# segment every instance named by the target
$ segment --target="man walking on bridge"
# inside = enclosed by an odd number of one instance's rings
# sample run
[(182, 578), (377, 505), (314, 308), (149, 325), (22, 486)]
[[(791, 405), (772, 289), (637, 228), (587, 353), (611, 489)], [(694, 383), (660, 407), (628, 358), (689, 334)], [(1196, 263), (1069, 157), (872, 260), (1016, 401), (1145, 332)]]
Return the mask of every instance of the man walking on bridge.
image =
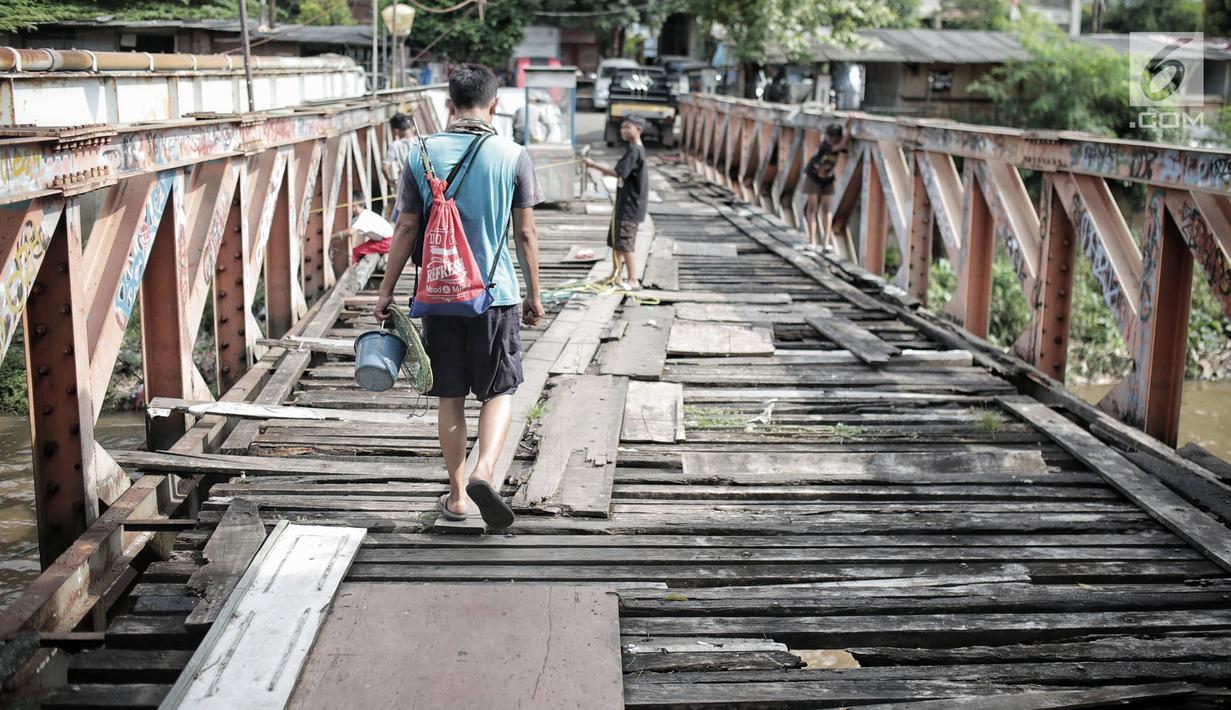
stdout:
[[(517, 305), (521, 302), (521, 321), (532, 327), (544, 316), (539, 287), (537, 236), (532, 208), (544, 199), (525, 148), (496, 134), (491, 122), (496, 114), (498, 81), (492, 70), (480, 65), (462, 65), (450, 76), (448, 105), (452, 119), (445, 132), (429, 137), (423, 143), (437, 175), (447, 175), (479, 136), (489, 137), (474, 154), (455, 197), (467, 243), (482, 275), (491, 275), (492, 306), (475, 317), (429, 315), (422, 318), (425, 348), (431, 363), (435, 383), (429, 395), (439, 397), (438, 432), (451, 490), (439, 499), (440, 515), (453, 520), (465, 519), (477, 509), (490, 529), (504, 529), (513, 523), (513, 510), (501, 499), (493, 473), (511, 421), (512, 396), (523, 379)], [(378, 321), (388, 318), (394, 290), (433, 199), (420, 150), (412, 150), (402, 173), (398, 202), (400, 214), (375, 310)], [(468, 480), (465, 475), (467, 432), (463, 403), (470, 392), (482, 403), (478, 427), (478, 461)], [(528, 293), (520, 299), (518, 278), (503, 240), (510, 225)]]

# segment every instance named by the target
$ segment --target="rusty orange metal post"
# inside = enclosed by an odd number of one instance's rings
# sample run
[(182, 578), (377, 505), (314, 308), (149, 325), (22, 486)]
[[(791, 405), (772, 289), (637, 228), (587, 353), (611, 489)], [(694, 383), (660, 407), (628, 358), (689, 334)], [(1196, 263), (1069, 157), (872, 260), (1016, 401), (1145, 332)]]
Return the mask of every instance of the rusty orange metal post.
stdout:
[[(907, 253), (903, 255), (901, 270), (906, 272), (906, 289), (909, 294), (920, 301), (926, 304), (931, 257), (933, 223), (932, 210), (922, 172), (916, 169), (913, 174), (909, 233)], [(923, 159), (920, 154), (915, 161)]]
[(76, 205), (66, 210), (71, 213), (57, 224), (25, 306), (24, 325), (36, 507), (42, 567), (47, 568), (99, 516), (98, 485), (94, 463), (94, 407), (90, 385), (91, 374), (85, 322), (86, 310), (80, 229), (75, 222)]
[(1043, 182), (1040, 216), (1043, 234), (1043, 260), (1037, 308), (1038, 315), (1033, 326), (1033, 365), (1058, 381), (1064, 382), (1066, 368), (1072, 298), (1073, 261), (1075, 252), (1075, 236), (1073, 226), (1052, 186), (1052, 181), (1049, 175)]
[(874, 274), (883, 275), (888, 233), (888, 217), (879, 166), (871, 154), (872, 146), (867, 146), (863, 160), (863, 196), (861, 202), (860, 227), (860, 249), (864, 268)]
[(225, 392), (246, 373), (254, 358), (248, 346), (249, 339), (247, 317), (250, 300), (246, 294), (255, 294), (255, 284), (248, 282), (245, 271), (245, 255), (248, 251), (248, 238), (244, 215), (248, 209), (245, 200), (248, 187), (245, 173), (242, 169), (226, 218), (222, 239), (218, 247), (216, 262), (208, 267), (214, 270), (213, 285), (215, 341), (217, 369), (217, 384), (219, 392)]

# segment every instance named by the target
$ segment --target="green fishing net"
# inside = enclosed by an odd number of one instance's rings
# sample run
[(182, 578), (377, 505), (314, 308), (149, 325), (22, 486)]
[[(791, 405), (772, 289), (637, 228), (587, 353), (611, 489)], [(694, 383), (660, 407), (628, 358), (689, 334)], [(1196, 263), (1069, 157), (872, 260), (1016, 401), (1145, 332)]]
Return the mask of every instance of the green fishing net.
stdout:
[(398, 337), (406, 346), (406, 354), (401, 366), (401, 371), (415, 390), (422, 394), (426, 393), (433, 387), (433, 377), (429, 359), (425, 351), (417, 328), (407, 314), (400, 308), (392, 305), (389, 310), (394, 331)]

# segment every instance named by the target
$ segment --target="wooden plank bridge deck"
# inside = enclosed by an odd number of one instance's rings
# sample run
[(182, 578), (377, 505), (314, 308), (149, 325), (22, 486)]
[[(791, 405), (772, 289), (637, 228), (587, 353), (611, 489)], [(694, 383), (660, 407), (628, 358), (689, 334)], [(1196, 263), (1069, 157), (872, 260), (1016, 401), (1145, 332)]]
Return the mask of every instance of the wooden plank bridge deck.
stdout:
[[(74, 655), (67, 673), (72, 686), (51, 698), (47, 707), (157, 706), (207, 631), (186, 621), (201, 599), (188, 585), (220, 520), (238, 499), (256, 505), (265, 526), (287, 521), (368, 529), (344, 585), (381, 583), (594, 584), (617, 588), (626, 707), (830, 707), (925, 702), (915, 707), (1050, 708), (1129, 702), (1141, 707), (1214, 707), (1225, 701), (1231, 674), (1231, 585), (1215, 538), (1173, 533), (1150, 488), (1135, 488), (1087, 465), (1106, 445), (1073, 435), (986, 367), (978, 354), (919, 326), (873, 281), (782, 246), (771, 223), (666, 165), (659, 172), (646, 280), (659, 289), (636, 300), (592, 296), (553, 306), (547, 324), (523, 333), (529, 373), (521, 398), (527, 426), (504, 482), (509, 498), (541, 474), (549, 495), (521, 494), (519, 523), (505, 535), (465, 536), (433, 533), (435, 500), (445, 485), (430, 402), (403, 388), (373, 395), (353, 385), (350, 356), (321, 346), (284, 403), (291, 406), (422, 415), (397, 423), (250, 418), (236, 428), (217, 456), (115, 454), (130, 469), (223, 474), (201, 506), (196, 527), (179, 534), (170, 560), (149, 565), (106, 630), (103, 646)], [(606, 216), (542, 211), (538, 218), (547, 286), (583, 277), (591, 265), (560, 262), (572, 246), (602, 244)], [(346, 341), (372, 326), (373, 280), (349, 301), (322, 337)], [(625, 415), (593, 422), (573, 398), (602, 390)], [(607, 458), (595, 464), (569, 457), (587, 425), (596, 431), (587, 451)], [(534, 464), (548, 455), (561, 457), (563, 473)], [(581, 419), (553, 423), (552, 412), (579, 411)], [(560, 362), (570, 352), (582, 354), (582, 368)], [(756, 349), (759, 333), (769, 337), (772, 353)]]

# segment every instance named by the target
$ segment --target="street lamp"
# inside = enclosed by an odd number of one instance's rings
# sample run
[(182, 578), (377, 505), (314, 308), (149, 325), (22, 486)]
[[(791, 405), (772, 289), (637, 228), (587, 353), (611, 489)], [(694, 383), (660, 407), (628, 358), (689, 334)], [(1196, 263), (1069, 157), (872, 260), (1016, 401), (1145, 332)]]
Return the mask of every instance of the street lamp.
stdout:
[(415, 8), (404, 4), (396, 3), (388, 6), (381, 13), (381, 18), (386, 29), (396, 40), (397, 49), (396, 66), (397, 77), (394, 83), (394, 88), (399, 88), (405, 71), (403, 52), (405, 39), (411, 32), (415, 15)]

